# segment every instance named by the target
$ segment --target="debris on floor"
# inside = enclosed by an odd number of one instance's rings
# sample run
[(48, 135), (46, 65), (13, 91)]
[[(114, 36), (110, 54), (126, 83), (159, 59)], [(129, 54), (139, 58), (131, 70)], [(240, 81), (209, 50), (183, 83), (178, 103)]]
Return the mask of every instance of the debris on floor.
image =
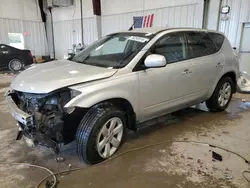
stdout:
[(242, 102), (246, 102), (246, 99), (242, 99)]
[(222, 156), (219, 154), (213, 151), (212, 152), (212, 158), (219, 161), (222, 161)]

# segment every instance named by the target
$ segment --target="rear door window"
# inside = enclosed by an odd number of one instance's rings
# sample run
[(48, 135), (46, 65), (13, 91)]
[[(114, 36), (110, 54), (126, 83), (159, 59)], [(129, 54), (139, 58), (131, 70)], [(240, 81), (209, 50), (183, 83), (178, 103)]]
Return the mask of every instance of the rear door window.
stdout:
[(216, 46), (217, 53), (219, 50), (220, 50), (224, 42), (225, 37), (222, 35), (218, 33), (209, 33), (210, 38), (212, 39)]
[(203, 32), (195, 32), (191, 31), (186, 33), (187, 39), (187, 43), (189, 47), (190, 51), (189, 55), (191, 56), (188, 58), (196, 58), (205, 56), (210, 55), (216, 53), (217, 50), (215, 45), (213, 41), (212, 41), (207, 33)]

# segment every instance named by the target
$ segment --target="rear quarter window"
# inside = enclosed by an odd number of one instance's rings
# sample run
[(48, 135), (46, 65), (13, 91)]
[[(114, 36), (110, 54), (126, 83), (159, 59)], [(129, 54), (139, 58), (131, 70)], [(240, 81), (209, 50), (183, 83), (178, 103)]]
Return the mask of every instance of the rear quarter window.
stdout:
[(209, 33), (210, 38), (212, 39), (216, 46), (217, 53), (219, 50), (220, 50), (224, 42), (225, 37), (222, 35), (218, 33)]

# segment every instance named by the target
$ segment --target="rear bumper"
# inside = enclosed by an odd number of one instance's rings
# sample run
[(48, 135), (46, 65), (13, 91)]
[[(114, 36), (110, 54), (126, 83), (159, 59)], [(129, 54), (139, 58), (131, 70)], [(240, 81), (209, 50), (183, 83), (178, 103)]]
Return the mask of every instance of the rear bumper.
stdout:
[(33, 57), (28, 57), (28, 58), (23, 60), (24, 67), (25, 66), (26, 66), (30, 65), (34, 63)]

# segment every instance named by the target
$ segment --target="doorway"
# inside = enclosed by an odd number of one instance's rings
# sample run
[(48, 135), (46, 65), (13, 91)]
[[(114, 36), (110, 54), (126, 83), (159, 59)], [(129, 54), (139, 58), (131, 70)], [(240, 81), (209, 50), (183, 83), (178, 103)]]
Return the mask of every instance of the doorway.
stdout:
[(240, 71), (242, 72), (244, 71), (250, 74), (250, 36), (250, 23), (244, 23), (243, 28), (242, 36), (241, 40), (240, 51)]

